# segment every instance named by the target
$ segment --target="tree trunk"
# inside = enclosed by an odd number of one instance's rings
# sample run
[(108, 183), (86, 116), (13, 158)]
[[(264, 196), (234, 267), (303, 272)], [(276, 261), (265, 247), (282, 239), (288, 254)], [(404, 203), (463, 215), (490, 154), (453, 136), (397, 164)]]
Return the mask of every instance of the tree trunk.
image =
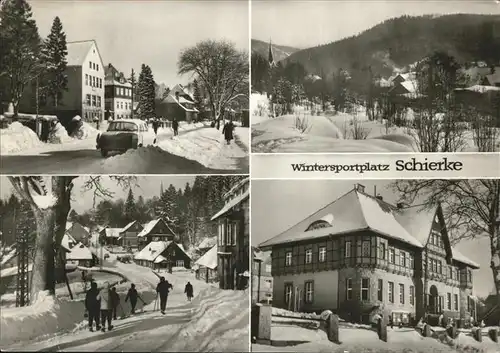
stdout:
[(53, 244), (54, 228), (56, 220), (56, 210), (54, 206), (43, 210), (38, 209), (34, 210), (37, 228), (37, 234), (35, 246), (33, 266), (30, 284), (30, 303), (36, 302), (39, 292), (47, 290), (53, 295), (55, 294), (55, 279), (54, 248)]
[[(497, 302), (498, 307), (500, 308), (500, 240), (498, 239), (500, 234), (493, 229), (493, 233), (490, 237), (491, 255), (491, 261), (490, 266), (492, 271), (493, 279), (495, 287)], [(500, 321), (499, 324), (500, 326)]]

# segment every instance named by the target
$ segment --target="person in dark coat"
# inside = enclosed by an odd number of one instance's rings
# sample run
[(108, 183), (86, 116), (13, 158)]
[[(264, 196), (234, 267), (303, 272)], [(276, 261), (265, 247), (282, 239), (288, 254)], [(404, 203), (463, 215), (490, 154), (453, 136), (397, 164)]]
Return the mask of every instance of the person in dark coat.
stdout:
[(229, 121), (224, 125), (222, 133), (224, 134), (224, 135), (228, 145), (230, 144), (230, 142), (233, 138), (233, 134), (234, 126), (232, 122), (233, 121)]
[(171, 289), (173, 289), (173, 286), (162, 276), (158, 285), (156, 289), (157, 293), (160, 297), (160, 306), (162, 314), (165, 314), (166, 307), (169, 291)]
[(115, 287), (112, 287), (110, 293), (110, 298), (112, 314), (114, 320), (117, 320), (117, 308), (120, 302), (120, 298), (117, 292)]
[(131, 314), (133, 314), (135, 313), (135, 309), (137, 302), (137, 300), (139, 297), (145, 306), (145, 302), (140, 298), (136, 289), (135, 288), (135, 284), (132, 283), (130, 288), (127, 293), (125, 300), (126, 303), (130, 298), (131, 310)]
[(88, 313), (89, 327), (90, 331), (93, 331), (93, 323), (95, 320), (96, 326), (96, 331), (101, 329), (99, 321), (100, 317), (100, 303), (98, 299), (99, 291), (97, 287), (97, 283), (92, 281), (91, 287), (87, 292), (85, 298), (85, 307)]
[(172, 123), (172, 127), (174, 134), (174, 136), (178, 136), (178, 126), (179, 126), (178, 122), (176, 118), (173, 118)]
[(158, 131), (159, 126), (159, 122), (158, 119), (155, 118), (152, 123), (153, 129), (156, 136)]
[(185, 291), (184, 292), (187, 296), (188, 301), (191, 301), (193, 297), (193, 287), (191, 283), (189, 282), (188, 282), (185, 287)]

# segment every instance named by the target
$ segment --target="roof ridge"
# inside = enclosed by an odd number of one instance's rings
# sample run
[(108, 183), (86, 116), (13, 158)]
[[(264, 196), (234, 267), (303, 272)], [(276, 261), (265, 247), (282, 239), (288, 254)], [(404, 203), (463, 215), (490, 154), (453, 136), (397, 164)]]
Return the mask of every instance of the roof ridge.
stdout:
[(72, 41), (68, 41), (66, 44), (84, 43), (87, 42), (96, 42), (95, 39), (87, 39), (89, 40), (84, 40)]

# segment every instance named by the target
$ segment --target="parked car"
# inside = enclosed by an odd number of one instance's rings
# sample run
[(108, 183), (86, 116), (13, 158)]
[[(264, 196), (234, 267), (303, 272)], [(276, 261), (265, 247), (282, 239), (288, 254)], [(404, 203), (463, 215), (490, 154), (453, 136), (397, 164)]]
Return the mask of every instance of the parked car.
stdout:
[(110, 151), (115, 151), (124, 152), (130, 149), (135, 149), (139, 147), (151, 145), (156, 142), (156, 136), (148, 127), (147, 123), (138, 119), (121, 119), (112, 121), (109, 123), (107, 131), (99, 134), (96, 140), (96, 148), (101, 151), (101, 156), (106, 157)]

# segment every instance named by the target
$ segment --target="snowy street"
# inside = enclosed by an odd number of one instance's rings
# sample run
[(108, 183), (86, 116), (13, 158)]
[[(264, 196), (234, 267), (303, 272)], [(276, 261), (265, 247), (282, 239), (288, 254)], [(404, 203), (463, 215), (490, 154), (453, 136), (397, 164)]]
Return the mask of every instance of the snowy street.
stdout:
[[(185, 131), (180, 129), (179, 136), (173, 138), (171, 129), (160, 129), (158, 135), (158, 142), (156, 146), (141, 147), (136, 150), (130, 150), (123, 154), (114, 154), (107, 158), (103, 158), (95, 147), (95, 139), (76, 140), (68, 143), (58, 144), (48, 144), (25, 151), (0, 156), (1, 174), (45, 174), (56, 173), (62, 170), (66, 173), (73, 174), (85, 173), (98, 174), (116, 173), (161, 174), (232, 173), (236, 170), (243, 172), (248, 171), (248, 152), (244, 142), (234, 142), (229, 146), (225, 146), (221, 132), (210, 128), (202, 127)], [(242, 129), (248, 134), (248, 129), (236, 127)]]

